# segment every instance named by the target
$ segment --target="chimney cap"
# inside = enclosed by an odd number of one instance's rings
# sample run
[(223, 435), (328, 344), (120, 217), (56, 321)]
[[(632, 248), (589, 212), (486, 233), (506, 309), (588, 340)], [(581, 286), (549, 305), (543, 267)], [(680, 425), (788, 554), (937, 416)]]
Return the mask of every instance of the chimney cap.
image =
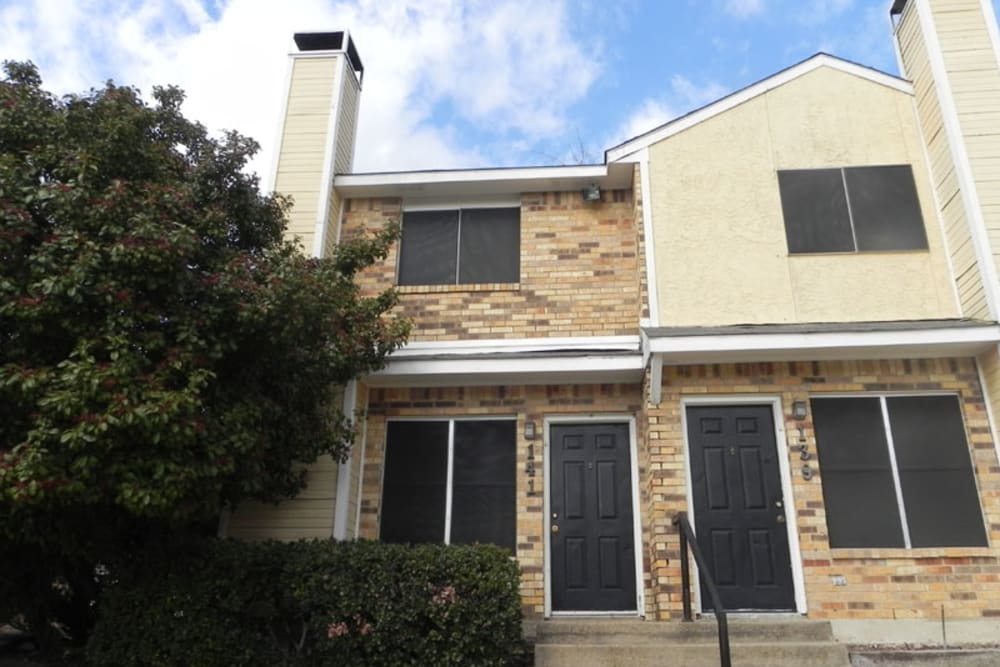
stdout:
[(337, 50), (342, 50), (344, 31), (338, 31), (336, 32), (299, 32), (294, 34), (294, 40), (296, 45), (300, 51)]
[[(359, 80), (363, 80), (363, 66), (357, 50), (353, 41), (349, 34), (344, 31), (336, 31), (334, 32), (298, 32), (293, 34), (294, 41), (300, 52), (323, 51), (346, 51), (348, 59)], [(346, 35), (346, 47), (344, 45)]]

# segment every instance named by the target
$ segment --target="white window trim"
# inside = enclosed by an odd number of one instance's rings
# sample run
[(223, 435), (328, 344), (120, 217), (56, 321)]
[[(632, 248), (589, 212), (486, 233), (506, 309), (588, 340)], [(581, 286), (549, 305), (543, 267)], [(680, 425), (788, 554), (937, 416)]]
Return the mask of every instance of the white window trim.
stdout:
[[(980, 548), (952, 545), (940, 547), (913, 547), (910, 534), (907, 516), (895, 453), (895, 444), (891, 431), (888, 409), (887, 398), (900, 397), (930, 397), (941, 396), (954, 397), (957, 402), (964, 433), (966, 451), (979, 505), (980, 514), (987, 546), (991, 545), (990, 530), (982, 503), (982, 497), (979, 485), (979, 480), (973, 455), (965, 412), (962, 408), (963, 396), (957, 391), (924, 391), (872, 392), (837, 393), (817, 393), (810, 396), (810, 420), (811, 418), (811, 400), (817, 399), (878, 398), (883, 421), (883, 426), (887, 444), (900, 525), (903, 535), (904, 547), (863, 547), (874, 549), (896, 549), (917, 550), (923, 549)], [(819, 451), (820, 446), (814, 427), (815, 450)], [(832, 550), (857, 548), (831, 545)]]
[[(489, 421), (510, 421), (515, 423), (515, 489), (518, 471), (516, 461), (517, 448), (519, 444), (516, 427), (517, 415), (502, 414), (500, 415), (454, 416), (442, 417), (422, 416), (410, 417), (404, 416), (390, 417), (386, 418), (386, 424), (393, 422), (448, 422), (448, 429), (445, 516), (445, 522), (443, 544), (450, 544), (451, 530), (453, 485), (454, 432), (456, 422)], [(381, 540), (382, 498), (384, 491), (387, 452), (388, 448), (388, 428), (386, 428), (382, 451), (381, 474), (379, 489), (378, 535)], [(515, 535), (515, 554), (516, 552), (516, 533)]]

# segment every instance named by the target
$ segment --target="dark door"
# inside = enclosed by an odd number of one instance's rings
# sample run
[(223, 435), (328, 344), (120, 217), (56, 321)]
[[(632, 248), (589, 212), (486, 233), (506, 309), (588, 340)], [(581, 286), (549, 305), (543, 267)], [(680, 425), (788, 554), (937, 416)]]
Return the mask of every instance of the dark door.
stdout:
[(628, 424), (600, 424), (552, 425), (551, 432), (550, 546), (551, 550), (552, 603), (554, 611), (636, 611), (635, 566), (629, 435)]
[[(695, 527), (698, 543), (709, 564), (725, 609), (793, 610), (795, 606), (785, 514), (771, 405), (695, 406), (687, 407), (687, 426), (690, 451)], [(701, 598), (703, 609), (712, 609), (712, 602), (703, 584)]]

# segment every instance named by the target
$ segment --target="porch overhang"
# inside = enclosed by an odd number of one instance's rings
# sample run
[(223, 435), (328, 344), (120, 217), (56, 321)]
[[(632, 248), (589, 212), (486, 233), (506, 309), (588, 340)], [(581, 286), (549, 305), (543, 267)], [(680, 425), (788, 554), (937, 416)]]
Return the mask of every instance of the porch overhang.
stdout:
[(642, 380), (644, 368), (639, 336), (614, 336), (503, 340), (422, 342), (411, 343), (393, 354), (385, 368), (366, 377), (365, 382), (370, 387), (424, 386), (428, 387), (536, 384), (634, 383)]
[(663, 365), (767, 362), (962, 357), (974, 356), (1000, 343), (1000, 326), (995, 322), (961, 319), (882, 322), (737, 325), (733, 326), (644, 328), (642, 332), (644, 353), (652, 365), (651, 402), (658, 404), (660, 400), (660, 379)]

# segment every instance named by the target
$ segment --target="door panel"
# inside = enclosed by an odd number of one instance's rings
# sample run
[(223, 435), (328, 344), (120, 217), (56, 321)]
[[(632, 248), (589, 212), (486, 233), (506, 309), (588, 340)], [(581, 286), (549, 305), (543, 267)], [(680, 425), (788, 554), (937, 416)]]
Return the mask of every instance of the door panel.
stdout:
[[(698, 543), (713, 571), (723, 605), (728, 609), (793, 610), (795, 606), (787, 528), (784, 522), (784, 504), (771, 405), (741, 406), (689, 406), (686, 411), (691, 466), (694, 520)], [(704, 610), (712, 609), (711, 599), (703, 585), (701, 599)]]
[(628, 424), (601, 424), (552, 425), (550, 432), (551, 473), (550, 488), (550, 536), (553, 611), (636, 611), (635, 563), (629, 433)]

